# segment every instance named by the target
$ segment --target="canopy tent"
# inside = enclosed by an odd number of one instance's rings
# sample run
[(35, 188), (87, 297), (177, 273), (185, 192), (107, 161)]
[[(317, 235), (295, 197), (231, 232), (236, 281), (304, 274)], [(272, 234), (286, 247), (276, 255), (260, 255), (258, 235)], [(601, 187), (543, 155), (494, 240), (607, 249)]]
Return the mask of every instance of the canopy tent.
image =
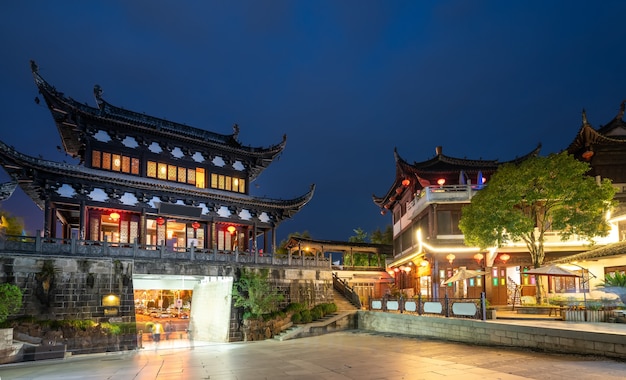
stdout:
[(532, 269), (524, 272), (524, 274), (528, 274), (541, 275), (551, 276), (572, 277), (582, 277), (582, 275), (561, 267), (555, 264), (551, 264), (537, 268)]

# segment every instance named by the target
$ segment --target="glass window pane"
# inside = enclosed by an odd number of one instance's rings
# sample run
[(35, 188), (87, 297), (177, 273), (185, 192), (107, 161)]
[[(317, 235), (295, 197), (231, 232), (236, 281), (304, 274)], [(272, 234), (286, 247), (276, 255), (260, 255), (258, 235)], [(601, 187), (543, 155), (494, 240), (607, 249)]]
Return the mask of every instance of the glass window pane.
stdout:
[(167, 165), (164, 163), (158, 163), (158, 178), (161, 179), (167, 179)]

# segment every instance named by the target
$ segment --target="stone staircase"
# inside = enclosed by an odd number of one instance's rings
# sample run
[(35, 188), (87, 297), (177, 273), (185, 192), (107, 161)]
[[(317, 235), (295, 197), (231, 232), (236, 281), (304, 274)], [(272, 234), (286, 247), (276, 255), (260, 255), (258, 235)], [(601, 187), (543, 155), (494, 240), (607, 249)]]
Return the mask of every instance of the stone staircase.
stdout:
[(334, 302), (337, 306), (337, 312), (327, 315), (321, 319), (307, 324), (292, 325), (288, 328), (284, 330), (279, 334), (273, 337), (274, 340), (282, 341), (290, 339), (299, 338), (307, 336), (313, 336), (334, 331), (347, 329), (351, 327), (350, 320), (358, 309), (344, 297), (341, 293), (334, 289)]
[(358, 310), (356, 306), (355, 306), (343, 296), (340, 292), (335, 289), (333, 289), (333, 296), (334, 300), (333, 301), (337, 306), (338, 313), (339, 312), (344, 311), (349, 311)]

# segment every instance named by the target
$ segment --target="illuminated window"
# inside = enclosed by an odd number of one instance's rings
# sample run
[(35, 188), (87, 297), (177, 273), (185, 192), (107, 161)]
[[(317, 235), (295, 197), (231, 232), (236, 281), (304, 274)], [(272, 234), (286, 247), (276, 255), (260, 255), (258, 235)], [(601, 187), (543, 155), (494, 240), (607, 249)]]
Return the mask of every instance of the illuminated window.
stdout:
[(99, 151), (95, 151), (95, 149), (92, 153), (92, 167), (96, 168), (100, 168), (101, 166), (101, 152)]
[(111, 170), (111, 154), (109, 153), (103, 152), (102, 163), (102, 169), (109, 170)]
[(137, 158), (132, 158), (131, 161), (131, 174), (138, 175), (139, 175), (139, 166), (140, 168), (139, 159)]
[(156, 162), (150, 161), (148, 161), (147, 166), (147, 176), (149, 177), (156, 178), (157, 169), (157, 165)]
[(186, 183), (187, 181), (187, 172), (186, 168), (183, 167), (179, 167), (178, 170), (178, 182), (181, 182)]
[(168, 178), (166, 178), (170, 181), (177, 181), (177, 167), (172, 165), (168, 165)]
[(196, 179), (195, 177), (196, 183), (196, 187), (199, 188), (205, 188), (205, 170), (202, 168), (196, 168)]
[(163, 163), (158, 163), (158, 170), (157, 177), (160, 179), (167, 179), (167, 164)]
[(119, 155), (113, 154), (112, 157), (112, 168), (110, 168), (114, 171), (120, 171), (121, 169), (121, 156)]
[(121, 171), (125, 173), (130, 173), (131, 167), (131, 158), (126, 156), (122, 156), (122, 158)]
[(195, 185), (196, 179), (196, 171), (193, 169), (189, 169), (188, 172), (187, 183), (194, 185)]

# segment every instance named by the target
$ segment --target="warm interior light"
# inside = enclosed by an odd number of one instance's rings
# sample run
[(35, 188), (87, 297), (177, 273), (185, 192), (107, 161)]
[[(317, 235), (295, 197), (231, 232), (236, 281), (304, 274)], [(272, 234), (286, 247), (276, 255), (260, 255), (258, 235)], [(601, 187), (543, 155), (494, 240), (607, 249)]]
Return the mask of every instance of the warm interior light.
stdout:
[(420, 266), (423, 267), (427, 267), (429, 264), (430, 263), (426, 260), (422, 260), (420, 263)]
[(232, 226), (228, 226), (227, 229), (227, 230), (232, 236), (236, 230), (236, 228), (235, 227), (231, 225)]
[(446, 257), (447, 261), (448, 260), (450, 264), (452, 264), (455, 258), (455, 255), (453, 254), (448, 254)]
[(509, 255), (505, 253), (500, 255), (500, 259), (505, 263), (510, 259), (510, 255)]
[(441, 186), (443, 186), (445, 184), (446, 180), (443, 178), (441, 178), (437, 180), (437, 183)]
[(410, 184), (411, 183), (409, 179), (405, 179), (402, 181), (402, 185), (406, 187), (408, 187)]
[(112, 212), (112, 214), (111, 212), (109, 216), (113, 221), (117, 221), (120, 217), (120, 214), (116, 212)]
[(404, 266), (404, 271), (408, 273), (410, 272), (412, 268), (410, 266), (406, 266), (405, 268)]

